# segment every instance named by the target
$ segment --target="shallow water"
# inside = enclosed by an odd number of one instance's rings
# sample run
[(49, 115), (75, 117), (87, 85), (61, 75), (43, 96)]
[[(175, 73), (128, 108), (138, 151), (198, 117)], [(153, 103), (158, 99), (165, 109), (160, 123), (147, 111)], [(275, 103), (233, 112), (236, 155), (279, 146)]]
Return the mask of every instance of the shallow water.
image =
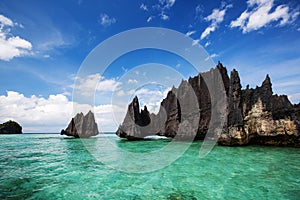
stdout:
[[(202, 142), (195, 142), (191, 144), (187, 151), (174, 162), (160, 169), (143, 174), (143, 168), (138, 169), (140, 173), (131, 173), (127, 171), (120, 171), (109, 166), (121, 166), (119, 170), (125, 164), (124, 157), (116, 157), (113, 152), (113, 145), (126, 152), (137, 152), (142, 153), (157, 152), (158, 157), (162, 156), (161, 152), (170, 141), (146, 141), (128, 142), (120, 139), (114, 135), (108, 134), (88, 139), (67, 139), (57, 134), (23, 134), (21, 135), (0, 135), (0, 199), (142, 199), (300, 199), (300, 149), (294, 148), (266, 147), (258, 146), (236, 147), (226, 147), (216, 146), (205, 158), (199, 158), (199, 152)], [(140, 161), (145, 166), (157, 166), (158, 160), (144, 160), (142, 156)], [(136, 161), (130, 166), (127, 159), (127, 167), (134, 168)], [(178, 143), (178, 147), (183, 144)], [(110, 160), (106, 160), (112, 155)]]

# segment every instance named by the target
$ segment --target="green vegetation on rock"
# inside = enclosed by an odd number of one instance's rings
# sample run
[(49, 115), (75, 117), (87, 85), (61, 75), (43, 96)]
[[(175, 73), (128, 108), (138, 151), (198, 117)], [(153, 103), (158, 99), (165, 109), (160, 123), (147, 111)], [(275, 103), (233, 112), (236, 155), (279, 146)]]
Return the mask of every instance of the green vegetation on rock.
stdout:
[(0, 124), (0, 134), (21, 134), (22, 132), (22, 128), (17, 122), (10, 120), (2, 124)]

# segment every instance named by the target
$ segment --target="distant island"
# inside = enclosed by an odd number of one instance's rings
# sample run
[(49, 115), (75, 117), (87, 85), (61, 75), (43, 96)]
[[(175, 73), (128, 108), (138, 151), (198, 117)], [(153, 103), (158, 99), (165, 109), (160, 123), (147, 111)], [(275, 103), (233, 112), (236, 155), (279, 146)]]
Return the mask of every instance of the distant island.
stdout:
[(77, 113), (75, 117), (71, 119), (71, 120), (68, 126), (65, 130), (61, 130), (61, 135), (65, 135), (70, 136), (77, 138), (88, 138), (92, 136), (95, 136), (99, 134), (97, 122), (96, 124), (95, 119), (93, 112), (89, 111), (86, 115), (83, 115), (83, 113)]
[[(175, 137), (183, 140), (193, 136), (193, 140), (203, 140), (209, 131), (215, 132), (215, 138), (219, 145), (234, 146), (253, 144), (264, 145), (285, 146), (300, 147), (300, 103), (293, 105), (289, 100), (286, 95), (281, 95), (273, 94), (271, 81), (268, 74), (261, 85), (253, 89), (247, 85), (246, 89), (242, 89), (238, 72), (234, 69), (228, 77), (227, 69), (219, 62), (216, 68), (212, 69), (208, 72), (200, 73), (196, 76), (182, 81), (178, 88), (173, 87), (168, 93), (166, 98), (161, 102), (160, 111), (156, 114), (150, 114), (146, 106), (140, 111), (138, 97), (135, 97), (128, 107), (127, 113), (122, 124), (119, 127), (116, 133), (119, 137), (131, 140), (141, 140), (150, 135), (156, 135), (174, 138), (180, 131), (180, 137)], [(225, 104), (216, 99), (213, 103), (210, 95), (215, 95), (216, 98), (221, 95), (209, 90), (210, 85), (206, 84), (206, 80), (212, 80), (213, 84), (219, 81), (221, 76), (221, 81), (224, 86)], [(212, 107), (221, 113), (216, 117), (224, 120), (224, 124), (220, 131), (214, 124), (210, 124), (212, 115)], [(186, 110), (182, 110), (183, 106), (188, 107), (192, 97), (188, 92), (188, 87), (192, 88), (197, 99), (198, 105), (197, 109)], [(188, 130), (192, 127), (196, 127), (196, 134), (192, 136)], [(220, 111), (225, 110), (225, 112)]]
[(17, 122), (10, 120), (2, 124), (0, 124), (0, 134), (22, 134), (22, 129), (21, 124), (20, 126)]

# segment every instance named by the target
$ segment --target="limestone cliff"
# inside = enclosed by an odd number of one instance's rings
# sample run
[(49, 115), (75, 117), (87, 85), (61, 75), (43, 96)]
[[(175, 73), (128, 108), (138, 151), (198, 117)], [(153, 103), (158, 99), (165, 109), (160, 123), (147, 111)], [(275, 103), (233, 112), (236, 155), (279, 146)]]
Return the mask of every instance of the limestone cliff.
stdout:
[(95, 118), (93, 113), (90, 110), (85, 116), (81, 113), (75, 114), (77, 115), (73, 118), (71, 120), (67, 128), (66, 129), (61, 131), (61, 135), (74, 136), (72, 137), (79, 138), (86, 138), (97, 135), (99, 134), (97, 123), (95, 122)]
[[(130, 139), (141, 139), (146, 136), (155, 134), (170, 137), (176, 137), (179, 133), (182, 138), (186, 138), (193, 137), (194, 140), (202, 140), (210, 132), (214, 132), (215, 139), (221, 145), (227, 145), (231, 146), (240, 145), (255, 144), (285, 146), (300, 146), (300, 104), (292, 105), (285, 94), (280, 96), (273, 94), (271, 80), (268, 74), (260, 87), (242, 89), (238, 72), (234, 68), (228, 77), (226, 68), (219, 62), (217, 67), (205, 73), (200, 73), (196, 76), (191, 78), (187, 81), (182, 81), (178, 88), (173, 87), (161, 104), (158, 115), (149, 114), (147, 107), (140, 111), (137, 97), (134, 98), (132, 103), (129, 105), (127, 114), (122, 124), (117, 131), (118, 136)], [(218, 122), (224, 122), (219, 130)], [(183, 133), (181, 130), (190, 130)], [(222, 89), (218, 83), (222, 83)], [(195, 134), (191, 134), (195, 130)]]
[(146, 106), (141, 111), (139, 107), (139, 102), (137, 97), (134, 97), (132, 103), (128, 106), (128, 110), (123, 123), (119, 128), (116, 133), (119, 137), (123, 138), (127, 138), (129, 140), (136, 140), (141, 139), (148, 135), (152, 135), (149, 133), (151, 132), (147, 126), (150, 122), (150, 114), (148, 111)]

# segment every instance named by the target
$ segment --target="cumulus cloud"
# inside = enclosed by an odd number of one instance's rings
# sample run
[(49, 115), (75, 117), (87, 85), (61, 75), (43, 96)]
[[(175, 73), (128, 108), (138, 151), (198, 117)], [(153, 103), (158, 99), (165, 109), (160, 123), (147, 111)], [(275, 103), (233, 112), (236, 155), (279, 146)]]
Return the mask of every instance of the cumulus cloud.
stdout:
[(277, 22), (277, 26), (283, 26), (292, 22), (295, 21), (299, 14), (299, 11), (293, 11), (286, 5), (282, 5), (274, 6), (274, 0), (248, 0), (247, 2), (248, 6), (246, 10), (235, 20), (230, 23), (230, 28), (239, 27), (245, 33), (257, 30), (268, 25), (273, 22)]
[(85, 77), (75, 77), (74, 80), (76, 81), (74, 85), (71, 87), (74, 89), (81, 95), (85, 96), (89, 96), (92, 94), (93, 94), (98, 91), (101, 92), (112, 92), (118, 89), (118, 88), (122, 83), (117, 81), (114, 79), (107, 79), (98, 73), (95, 74), (88, 75)]
[(0, 60), (9, 61), (15, 57), (19, 57), (30, 54), (30, 50), (32, 49), (32, 44), (28, 41), (24, 39), (19, 36), (13, 36), (13, 35), (10, 28), (16, 26), (22, 26), (17, 23), (12, 23), (14, 22), (10, 19), (2, 15), (0, 15)]
[(164, 89), (159, 88), (153, 89), (146, 88), (142, 88), (135, 91), (134, 95), (138, 96), (140, 104), (142, 106), (146, 105), (149, 111), (149, 112), (158, 113), (162, 99), (166, 97), (171, 88), (167, 88), (163, 90)]
[[(52, 125), (55, 127), (59, 127), (61, 128), (66, 125), (67, 122), (71, 116), (73, 106), (64, 95), (59, 94), (57, 95), (50, 95), (47, 99), (45, 98), (38, 97), (34, 95), (30, 97), (26, 97), (22, 94), (12, 91), (7, 91), (7, 95), (0, 96), (0, 111), (1, 109), (0, 121), (3, 122), (11, 119), (20, 122), (24, 128), (24, 132), (34, 132), (41, 128), (41, 131), (45, 131), (50, 132), (55, 130), (52, 129), (48, 131), (46, 130)], [(56, 132), (59, 132), (59, 128)]]
[(116, 23), (117, 20), (115, 18), (111, 17), (110, 17), (106, 14), (104, 13), (100, 15), (100, 24), (105, 27), (111, 26), (112, 24)]
[(115, 123), (113, 116), (114, 115), (122, 113), (124, 116), (125, 110), (109, 104), (94, 106), (83, 104), (78, 104), (78, 103), (69, 101), (65, 95), (61, 94), (51, 95), (47, 98), (42, 97), (38, 97), (34, 95), (27, 97), (20, 93), (8, 90), (6, 95), (0, 95), (0, 122), (4, 122), (10, 120), (14, 120), (22, 124), (24, 132), (60, 132), (61, 129), (65, 128), (75, 113), (80, 112), (86, 113), (90, 110), (93, 110), (100, 130), (105, 131), (112, 131), (116, 130), (118, 124)]
[(0, 15), (0, 24), (1, 22), (0, 27), (5, 26), (13, 26), (13, 21), (10, 19), (2, 15)]
[(226, 13), (227, 9), (232, 7), (231, 3), (230, 5), (228, 5), (223, 9), (213, 9), (212, 13), (208, 16), (204, 18), (207, 21), (212, 23), (204, 30), (204, 31), (201, 35), (201, 40), (207, 37), (210, 33), (215, 31), (218, 27), (218, 26), (224, 19), (224, 17)]
[[(117, 96), (119, 97), (123, 97), (129, 95), (130, 96), (134, 94), (135, 92), (135, 90), (118, 90), (116, 93)], [(126, 107), (126, 106), (127, 105), (123, 106)]]

